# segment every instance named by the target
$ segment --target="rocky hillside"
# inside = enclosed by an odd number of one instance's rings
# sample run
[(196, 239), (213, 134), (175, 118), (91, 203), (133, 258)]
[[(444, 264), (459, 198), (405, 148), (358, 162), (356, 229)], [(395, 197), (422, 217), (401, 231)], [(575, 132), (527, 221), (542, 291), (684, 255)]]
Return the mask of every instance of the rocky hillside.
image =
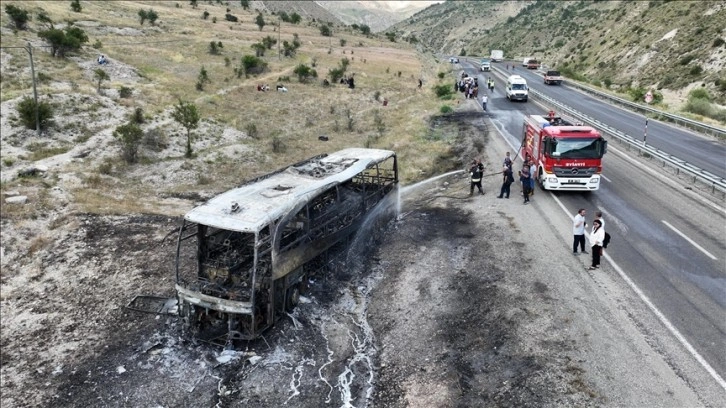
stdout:
[(257, 10), (261, 10), (268, 11), (272, 13), (285, 12), (289, 14), (293, 13), (297, 13), (305, 19), (327, 22), (335, 24), (342, 24), (342, 22), (335, 14), (313, 1), (254, 1), (250, 3), (251, 7)]
[(688, 2), (668, 1), (633, 2), (615, 1), (574, 1), (484, 2), (448, 1), (430, 7), (394, 26), (401, 38), (414, 34), (425, 48), (441, 55), (488, 55), (491, 49), (503, 49), (506, 57), (515, 61), (524, 56), (538, 57), (548, 65), (557, 67), (569, 76), (610, 88), (651, 87), (664, 91), (684, 91), (703, 86), (722, 104), (726, 101), (726, 3), (711, 1)]
[(393, 2), (389, 1), (317, 1), (316, 3), (337, 16), (342, 22), (349, 25), (356, 24), (369, 26), (373, 32), (380, 32), (385, 30), (391, 26), (411, 16), (422, 9), (438, 2), (435, 1), (397, 1)]

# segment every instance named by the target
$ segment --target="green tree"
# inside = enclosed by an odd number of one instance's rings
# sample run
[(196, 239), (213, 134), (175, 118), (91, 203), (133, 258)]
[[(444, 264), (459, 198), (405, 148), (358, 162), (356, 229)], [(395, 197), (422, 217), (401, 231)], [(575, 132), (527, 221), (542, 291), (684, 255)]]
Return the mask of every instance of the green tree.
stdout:
[(141, 9), (141, 10), (138, 11), (138, 15), (140, 19), (140, 24), (143, 25), (146, 20), (147, 18), (148, 20), (148, 14), (146, 10)]
[(198, 7), (197, 0), (190, 0), (190, 3), (189, 4), (193, 7), (191, 8), (196, 9)]
[(247, 77), (251, 74), (258, 74), (264, 72), (267, 67), (267, 63), (262, 60), (261, 59), (251, 55), (245, 55), (241, 60), (242, 67), (240, 68), (241, 72)]
[(218, 55), (220, 52), (216, 42), (212, 41), (211, 41), (209, 45), (209, 53), (213, 55)]
[(258, 26), (260, 31), (262, 31), (263, 27), (267, 24), (266, 23), (261, 13), (259, 14), (258, 14), (255, 20), (256, 25)]
[(290, 22), (294, 24), (298, 24), (300, 23), (302, 18), (301, 17), (298, 13), (294, 12), (290, 15)]
[(113, 135), (118, 141), (120, 143), (122, 151), (121, 155), (124, 160), (129, 163), (133, 163), (136, 162), (138, 149), (143, 137), (143, 131), (136, 123), (128, 123), (127, 124), (119, 126), (114, 130)]
[(208, 77), (208, 73), (204, 66), (202, 66), (200, 70), (200, 72), (198, 76), (198, 80), (196, 84), (196, 89), (200, 91), (204, 90), (204, 85), (211, 82), (210, 78)]
[(101, 88), (103, 80), (110, 80), (110, 78), (106, 71), (100, 68), (97, 68), (94, 72), (94, 78), (96, 79), (97, 83), (97, 92), (101, 93)]
[(367, 25), (361, 25), (360, 28), (361, 33), (367, 36), (371, 34), (371, 30), (369, 26)]
[(149, 9), (147, 13), (147, 17), (152, 25), (156, 25), (155, 24), (158, 19), (159, 16), (153, 9)]
[(267, 49), (271, 49), (277, 42), (277, 39), (275, 39), (269, 35), (262, 39), (262, 42)]
[(332, 36), (332, 31), (331, 27), (326, 24), (324, 24), (320, 26), (320, 34), (323, 36), (328, 36), (328, 37)]
[(174, 110), (172, 113), (172, 118), (186, 129), (187, 135), (185, 157), (189, 158), (192, 157), (192, 149), (191, 145), (192, 137), (192, 130), (197, 128), (199, 123), (200, 117), (196, 107), (193, 103), (185, 102), (180, 99), (178, 104), (174, 106)]
[(286, 12), (282, 11), (279, 14), (280, 20), (284, 22), (290, 22), (290, 18), (288, 14)]
[(396, 42), (396, 33), (394, 32), (386, 32), (385, 35), (391, 42)]
[(17, 30), (24, 30), (28, 21), (30, 20), (30, 17), (28, 11), (15, 6), (11, 4), (5, 6), (5, 12), (9, 15), (15, 26)]
[(250, 0), (240, 0), (240, 3), (244, 10), (248, 10), (250, 6), (249, 1)]
[[(18, 104), (17, 109), (21, 123), (28, 129), (36, 129), (36, 104), (34, 99), (30, 97), (26, 97)], [(37, 105), (37, 109), (40, 128), (43, 129), (47, 129), (52, 122), (54, 112), (51, 105), (40, 100)]]
[(67, 52), (72, 51), (76, 51), (80, 49), (83, 43), (88, 42), (88, 37), (82, 29), (72, 26), (68, 26), (63, 30), (52, 28), (38, 32), (38, 36), (51, 44), (51, 56), (64, 57)]
[(257, 57), (263, 57), (267, 48), (266, 47), (263, 43), (255, 43), (250, 46), (255, 50), (255, 56)]
[(312, 69), (312, 68), (304, 64), (300, 64), (294, 69), (293, 73), (299, 78), (299, 82), (306, 82), (310, 78), (317, 78), (317, 74), (316, 70)]
[(80, 13), (82, 11), (82, 7), (80, 3), (80, 0), (72, 0), (70, 4), (70, 7), (72, 11)]

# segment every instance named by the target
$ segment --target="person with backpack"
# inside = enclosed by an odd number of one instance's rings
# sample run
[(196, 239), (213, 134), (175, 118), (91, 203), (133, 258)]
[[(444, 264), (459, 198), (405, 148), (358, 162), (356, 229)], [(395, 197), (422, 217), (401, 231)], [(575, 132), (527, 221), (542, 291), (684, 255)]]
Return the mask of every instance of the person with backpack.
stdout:
[(593, 222), (593, 227), (592, 231), (590, 235), (590, 242), (592, 246), (592, 263), (588, 270), (595, 270), (600, 268), (600, 259), (602, 254), (602, 250), (603, 242), (605, 238), (605, 232), (601, 221), (596, 218)]
[(508, 200), (510, 196), (510, 189), (511, 185), (514, 181), (512, 168), (506, 165), (505, 165), (502, 172), (503, 176), (503, 183), (501, 187), (500, 194), (497, 198), (503, 198), (505, 193)]

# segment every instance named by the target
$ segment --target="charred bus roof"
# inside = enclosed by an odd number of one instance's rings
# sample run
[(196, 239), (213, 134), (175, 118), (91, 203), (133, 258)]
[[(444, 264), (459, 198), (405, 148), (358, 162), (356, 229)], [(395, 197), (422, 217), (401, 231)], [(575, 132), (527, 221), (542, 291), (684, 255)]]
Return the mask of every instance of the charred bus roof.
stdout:
[(373, 164), (383, 161), (396, 155), (393, 151), (361, 148), (350, 148), (333, 153), (316, 157), (287, 167), (270, 175), (259, 178), (216, 196), (185, 214), (186, 221), (227, 230), (256, 233), (273, 221), (288, 213), (307, 195), (314, 195), (324, 188), (347, 181)]

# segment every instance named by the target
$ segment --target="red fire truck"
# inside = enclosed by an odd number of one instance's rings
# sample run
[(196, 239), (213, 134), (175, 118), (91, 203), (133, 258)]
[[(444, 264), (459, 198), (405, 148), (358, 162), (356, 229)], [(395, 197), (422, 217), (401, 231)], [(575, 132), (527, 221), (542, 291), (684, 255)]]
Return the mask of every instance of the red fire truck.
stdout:
[(529, 157), (533, 159), (537, 167), (536, 178), (542, 188), (546, 190), (579, 191), (594, 191), (599, 189), (602, 170), (602, 159), (607, 147), (607, 143), (596, 129), (589, 126), (576, 125), (557, 116), (553, 110), (547, 116), (537, 115), (526, 115), (524, 121), (522, 154), (525, 158)]

